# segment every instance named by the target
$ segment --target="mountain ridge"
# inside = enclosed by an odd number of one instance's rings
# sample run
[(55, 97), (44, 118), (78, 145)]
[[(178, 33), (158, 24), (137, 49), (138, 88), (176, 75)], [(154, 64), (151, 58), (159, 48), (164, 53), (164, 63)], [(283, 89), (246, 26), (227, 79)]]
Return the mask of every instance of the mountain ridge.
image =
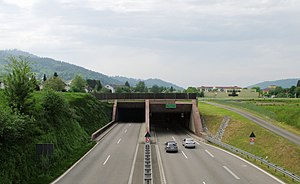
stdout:
[(272, 85), (281, 86), (283, 88), (290, 88), (291, 86), (295, 86), (297, 85), (297, 81), (300, 80), (300, 78), (291, 78), (287, 79), (282, 79), (270, 81), (266, 81), (262, 82), (252, 85), (251, 85), (246, 88), (259, 87), (262, 89), (268, 88), (268, 87)]
[(28, 52), (23, 51), (15, 49), (9, 50), (0, 50), (0, 70), (5, 64), (5, 58), (9, 56), (22, 56), (28, 59), (31, 64), (32, 69), (37, 75), (38, 80), (42, 78), (45, 73), (48, 77), (53, 75), (56, 71), (60, 77), (66, 81), (71, 80), (78, 74), (81, 74), (85, 78), (100, 80), (103, 85), (109, 84), (112, 85), (124, 85), (127, 80), (131, 86), (135, 86), (139, 81), (144, 81), (147, 87), (151, 87), (155, 84), (159, 86), (168, 87), (172, 86), (176, 89), (182, 90), (183, 88), (172, 83), (164, 81), (160, 79), (149, 79), (143, 80), (120, 76), (114, 76), (114, 77), (103, 74), (99, 72), (93, 71), (80, 66), (75, 65), (67, 62), (61, 61), (46, 57), (37, 56)]

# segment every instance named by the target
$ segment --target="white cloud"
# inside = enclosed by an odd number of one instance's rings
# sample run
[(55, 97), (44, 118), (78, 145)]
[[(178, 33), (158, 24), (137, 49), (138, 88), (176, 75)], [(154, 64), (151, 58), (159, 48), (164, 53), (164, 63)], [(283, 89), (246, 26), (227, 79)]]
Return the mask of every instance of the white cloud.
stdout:
[(233, 84), (246, 85), (264, 80), (274, 79), (297, 75), (295, 68), (299, 68), (300, 30), (300, 0), (255, 0), (247, 1), (225, 0), (166, 0), (162, 1), (154, 0), (100, 0), (72, 0), (34, 1), (0, 0), (0, 49), (18, 48), (36, 54), (74, 63), (78, 65), (110, 75), (125, 75), (129, 77), (146, 78), (154, 78), (158, 77), (185, 86), (207, 84)]

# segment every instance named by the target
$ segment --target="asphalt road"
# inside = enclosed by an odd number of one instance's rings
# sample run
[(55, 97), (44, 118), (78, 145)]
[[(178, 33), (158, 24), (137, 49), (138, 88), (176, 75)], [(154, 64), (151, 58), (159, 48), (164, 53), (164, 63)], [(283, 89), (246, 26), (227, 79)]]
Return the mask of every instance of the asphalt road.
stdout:
[(78, 164), (63, 176), (61, 177), (59, 181), (53, 183), (60, 184), (124, 184), (128, 183), (135, 154), (141, 125), (141, 123), (118, 123), (116, 127), (111, 130), (111, 132), (106, 135)]
[[(182, 140), (188, 136), (185, 131), (167, 129), (164, 127), (157, 127), (153, 128), (156, 133), (157, 142), (163, 166), (163, 172), (166, 177), (162, 179), (162, 183), (175, 184), (215, 184), (219, 183), (226, 184), (236, 184), (240, 183), (251, 184), (271, 184), (282, 183), (282, 182), (259, 170), (249, 163), (244, 161), (229, 153), (198, 141), (195, 149), (187, 149), (182, 146)], [(166, 153), (164, 143), (170, 140), (175, 140), (178, 144), (179, 149), (178, 153)]]
[(271, 123), (264, 120), (245, 111), (235, 108), (219, 104), (210, 102), (206, 102), (206, 103), (223, 108), (237, 113), (248, 119), (265, 128), (273, 132), (278, 135), (283, 137), (292, 142), (300, 146), (300, 136), (294, 134), (275, 125), (271, 124)]

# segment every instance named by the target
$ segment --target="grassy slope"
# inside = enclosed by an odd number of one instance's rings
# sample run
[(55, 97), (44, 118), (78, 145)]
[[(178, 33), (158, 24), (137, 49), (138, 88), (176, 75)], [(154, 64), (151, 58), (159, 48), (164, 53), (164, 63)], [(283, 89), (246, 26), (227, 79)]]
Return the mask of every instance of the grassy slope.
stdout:
[[(199, 103), (199, 109), (201, 114), (204, 118), (209, 117), (206, 122), (208, 128), (213, 127), (219, 127), (221, 118), (228, 115), (231, 119), (227, 128), (224, 134), (222, 141), (229, 144), (264, 158), (267, 156), (269, 161), (281, 166), (299, 175), (300, 175), (300, 147), (297, 146), (281, 137), (274, 134), (259, 126), (247, 119), (239, 115), (227, 110), (204, 103)], [(253, 130), (256, 136), (256, 141), (254, 145), (249, 145), (249, 136)]]
[[(60, 175), (94, 145), (94, 143), (90, 141), (90, 134), (107, 123), (111, 120), (111, 108), (109, 105), (101, 103), (91, 96), (87, 94), (72, 93), (61, 93), (62, 97), (68, 102), (71, 113), (71, 116), (61, 117), (59, 122), (55, 121), (54, 123), (60, 125), (57, 127), (53, 126), (41, 116), (35, 122), (37, 127), (42, 126), (36, 130), (39, 132), (33, 135), (32, 136), (31, 142), (21, 143), (17, 142), (13, 144), (3, 145), (0, 150), (0, 158), (1, 162), (0, 169), (0, 183), (48, 183)], [(50, 158), (40, 157), (40, 158), (35, 155), (35, 143), (54, 143), (54, 153)], [(38, 117), (41, 108), (41, 102), (44, 96), (40, 93), (34, 94), (36, 112)], [(3, 105), (4, 100), (0, 100), (1, 105)]]
[(300, 99), (264, 99), (248, 100), (244, 100), (217, 100), (216, 102), (227, 105), (235, 107), (241, 108), (259, 116), (274, 124), (291, 132), (300, 135)]

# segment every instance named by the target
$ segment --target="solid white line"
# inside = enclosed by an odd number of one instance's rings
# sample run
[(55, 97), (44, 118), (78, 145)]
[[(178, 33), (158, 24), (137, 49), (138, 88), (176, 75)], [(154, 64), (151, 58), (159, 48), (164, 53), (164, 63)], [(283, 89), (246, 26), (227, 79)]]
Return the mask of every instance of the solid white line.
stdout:
[(176, 140), (173, 135), (172, 138), (175, 142)]
[(131, 123), (128, 125), (131, 126)]
[(264, 170), (255, 165), (248, 161), (230, 152), (217, 147), (203, 142), (203, 144), (204, 144), (213, 148), (217, 149), (226, 153), (240, 160), (245, 162), (258, 170), (264, 173), (278, 182), (282, 184), (286, 184), (285, 183), (274, 176), (270, 174)]
[(204, 182), (203, 180), (203, 184), (207, 184)]
[(106, 164), (110, 157), (110, 155), (109, 155), (103, 164), (103, 165), (107, 165)]
[(165, 174), (163, 168), (163, 166), (160, 153), (158, 145), (157, 144), (155, 145), (156, 151), (158, 164), (161, 175), (161, 183), (163, 184), (167, 184)]
[(204, 151), (211, 156), (213, 159), (214, 157), (214, 155), (212, 154), (207, 150)]
[(122, 138), (120, 138), (117, 143), (118, 145), (120, 143), (121, 139)]
[(128, 184), (132, 184), (133, 175), (136, 161), (138, 151), (138, 147), (139, 143), (138, 145), (137, 143), (136, 148), (133, 161), (130, 173), (130, 178), (129, 176)]
[(241, 179), (239, 177), (228, 168), (225, 166), (222, 167), (234, 177), (238, 180)]
[(188, 158), (184, 152), (182, 151), (181, 151), (185, 158), (188, 159)]
[(126, 133), (127, 132), (127, 128), (124, 132)]

